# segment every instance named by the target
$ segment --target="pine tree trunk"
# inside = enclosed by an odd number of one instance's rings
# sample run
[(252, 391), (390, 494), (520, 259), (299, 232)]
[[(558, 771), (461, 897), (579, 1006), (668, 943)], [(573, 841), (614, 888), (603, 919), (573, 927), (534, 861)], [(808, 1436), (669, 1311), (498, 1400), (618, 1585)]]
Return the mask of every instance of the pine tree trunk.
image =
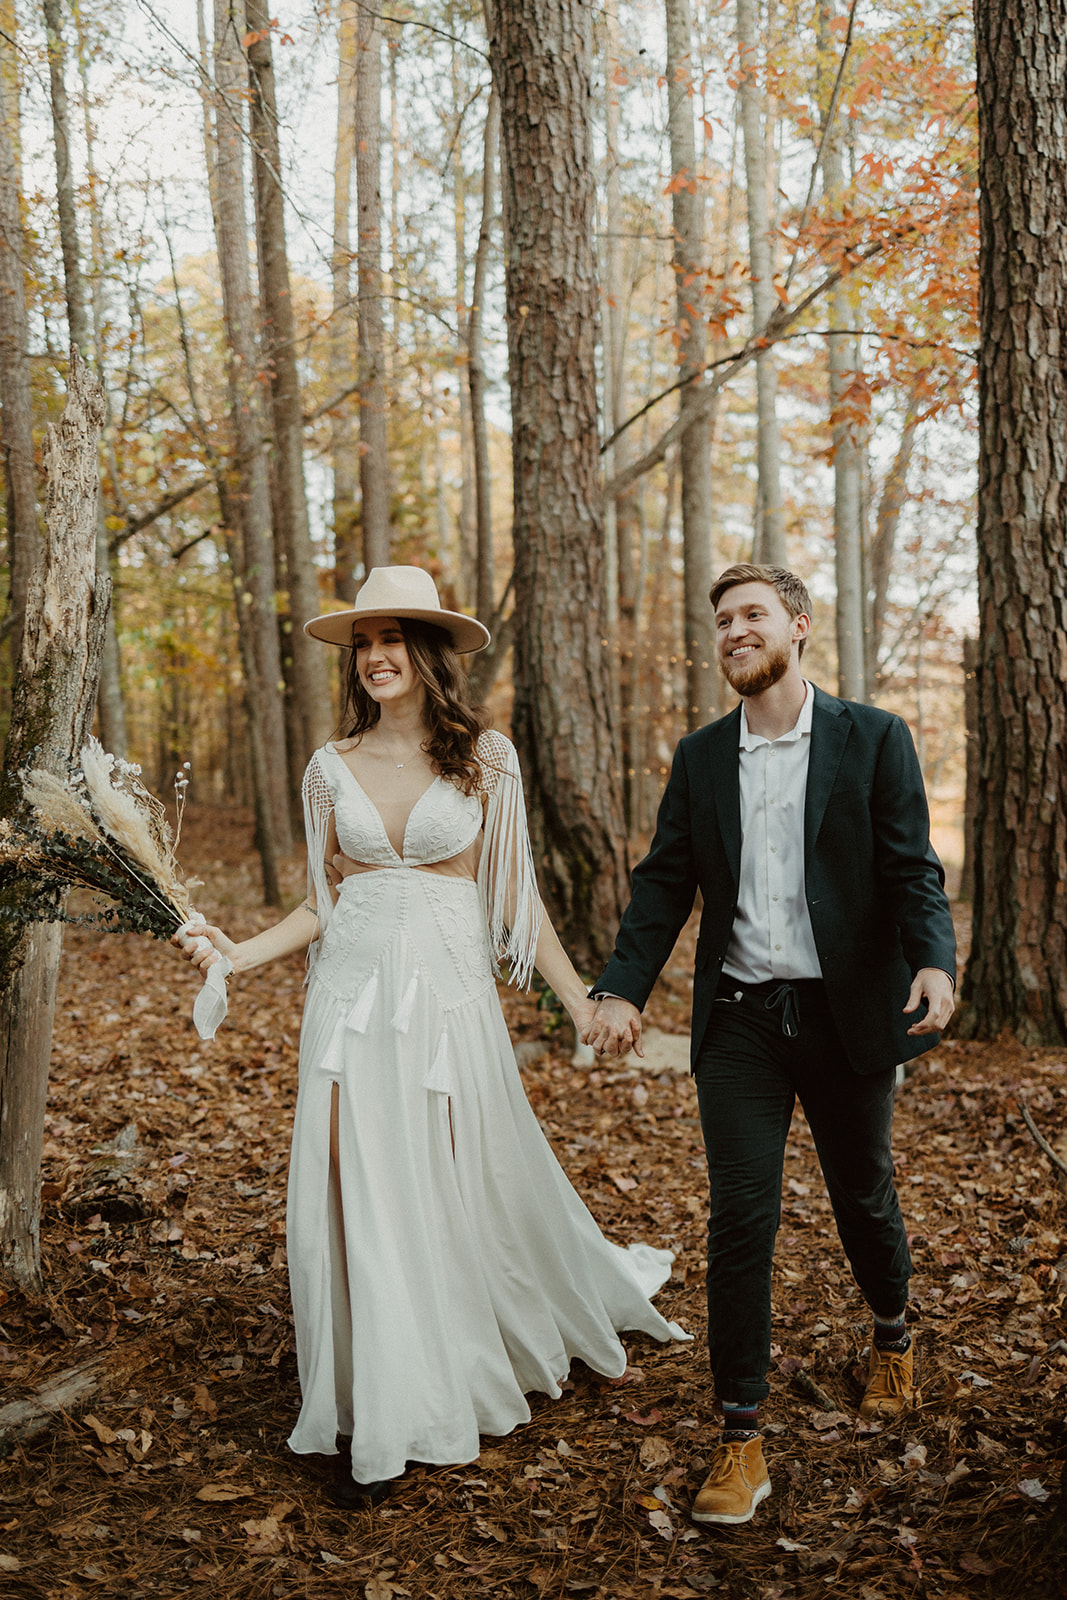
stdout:
[(381, 17), (375, 8), (360, 5), (357, 55), (356, 136), (359, 386), (361, 507), (365, 570), (391, 562), (390, 498), (385, 376), (386, 363), (382, 274), (381, 127)]
[[(699, 379), (705, 370), (707, 333), (702, 304), (702, 286), (707, 268), (703, 192), (698, 174), (692, 106), (689, 93), (692, 45), (689, 0), (666, 0), (668, 113), (672, 175), (672, 210), (680, 377)], [(713, 579), (711, 444), (709, 419), (703, 417), (686, 428), (679, 445), (684, 561), (684, 639), (686, 674), (686, 719), (689, 730), (699, 727), (713, 715), (719, 702), (713, 619), (708, 597)], [(681, 390), (680, 407), (685, 406), (689, 391)]]
[(20, 210), (20, 167), (18, 137), (18, 80), (13, 43), (0, 31), (0, 397), (10, 596), (7, 624), (12, 666), (17, 671), (21, 653), (23, 618), (31, 572), (39, 545), (28, 328), (24, 268), (24, 238)]
[[(47, 539), (29, 587), (19, 672), (14, 687), (12, 716), (0, 779), (0, 814), (10, 815), (20, 807), (18, 771), (31, 756), (34, 764), (63, 776), (91, 730), (110, 584), (96, 569), (97, 444), (104, 414), (102, 393), (72, 345), (67, 405), (58, 428), (50, 428), (45, 453), (48, 474)], [(40, 1288), (40, 1168), (55, 991), (61, 947), (61, 927), (56, 924), (35, 924), (26, 929), (0, 918), (0, 1275), (26, 1288)], [(26, 903), (37, 894), (33, 879), (7, 885), (2, 897), (8, 905)]]
[(580, 968), (593, 971), (611, 944), (627, 889), (618, 741), (612, 716), (609, 663), (605, 657), (602, 500), (598, 447), (595, 357), (599, 307), (594, 251), (595, 199), (590, 142), (592, 38), (591, 9), (577, 0), (498, 0), (489, 49), (502, 108), (507, 311), (512, 422), (515, 577), (515, 690), (512, 728), (523, 759), (532, 832), (540, 880), (561, 934)]
[[(352, 176), (354, 166), (358, 12), (356, 0), (340, 0), (338, 30), (338, 115), (334, 178), (333, 247), (331, 262), (332, 299), (329, 344), (329, 366), (333, 392), (339, 395), (350, 386), (358, 357), (358, 339), (351, 281), (352, 254), (349, 221)], [(347, 399), (338, 402), (331, 424), (330, 454), (333, 476), (334, 591), (337, 598), (351, 605), (357, 592), (356, 568), (362, 557), (358, 529), (359, 448), (352, 403)]]
[(287, 253), (278, 122), (268, 8), (259, 0), (249, 0), (246, 19), (253, 38), (249, 46), (251, 121), (264, 352), (269, 367), (275, 452), (274, 467), (278, 513), (276, 533), (284, 553), (288, 613), (284, 638), (291, 669), (296, 728), (290, 730), (289, 751), (293, 792), (298, 795), (304, 769), (313, 751), (328, 739), (333, 725), (324, 647), (303, 632), (303, 623), (321, 611), (310, 537), (303, 463), (303, 407), (296, 355), (296, 330)]
[(1062, 1044), (1067, 1038), (1067, 556), (1067, 366), (1067, 134), (1062, 87), (1067, 78), (1067, 3), (1063, 0), (977, 0), (980, 232), (979, 476), (977, 536), (979, 601), (979, 766), (974, 838), (974, 939), (963, 986), (963, 1030), (987, 1038), (1009, 1028), (1026, 1044)]
[(249, 711), (259, 722), (259, 740), (252, 740), (253, 757), (259, 743), (263, 761), (253, 771), (257, 793), (261, 796), (258, 845), (263, 859), (265, 895), (270, 899), (271, 885), (277, 881), (276, 857), (292, 846), (287, 775), (287, 752), (274, 578), (274, 554), (266, 448), (267, 427), (261, 399), (259, 359), (255, 333), (256, 308), (249, 268), (241, 110), (247, 99), (247, 74), (241, 41), (247, 29), (243, 1), (215, 0), (215, 131), (218, 252), (228, 356), (228, 376), (235, 462), (230, 503), (239, 518), (241, 537), (239, 621), (252, 641), (255, 675), (247, 687)]
[[(758, 76), (758, 0), (735, 0), (739, 49), (738, 86), (745, 157), (750, 272), (753, 306), (753, 329), (757, 335), (766, 327), (776, 304), (767, 167), (767, 147), (764, 129), (765, 99)], [(773, 351), (766, 350), (756, 358), (757, 408), (757, 517), (758, 537), (754, 542), (754, 560), (762, 564), (788, 566), (779, 474), (780, 438), (777, 415), (777, 375)]]
[[(65, 77), (66, 49), (62, 31), (62, 8), (60, 0), (41, 0), (46, 27), (53, 134), (57, 180), (57, 209), (64, 274), (65, 295), (70, 339), (86, 361), (95, 361), (100, 370), (100, 352), (93, 349), (78, 234), (74, 179), (71, 164), (69, 106)], [(105, 622), (106, 636), (100, 667), (100, 690), (97, 701), (101, 738), (106, 748), (119, 755), (125, 755), (125, 721), (118, 647), (113, 609), (109, 606)], [(102, 573), (111, 573), (105, 511), (101, 498), (97, 502), (97, 562)]]

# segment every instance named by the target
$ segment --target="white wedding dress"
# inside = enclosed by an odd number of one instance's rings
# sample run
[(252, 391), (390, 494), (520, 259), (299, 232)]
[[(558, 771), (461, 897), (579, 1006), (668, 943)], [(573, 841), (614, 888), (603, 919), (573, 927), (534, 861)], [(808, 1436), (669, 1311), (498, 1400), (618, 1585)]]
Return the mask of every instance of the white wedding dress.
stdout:
[[(626, 1250), (606, 1241), (559, 1166), (525, 1097), (495, 987), (496, 958), (507, 960), (513, 981), (529, 982), (540, 917), (516, 751), (504, 736), (489, 733), (478, 741), (488, 803), (438, 776), (416, 803), (408, 819), (401, 855), (392, 847), (380, 815), (337, 750), (329, 743), (311, 759), (304, 786), (310, 873), (320, 911), (320, 937), (313, 947), (303, 1023), (288, 1202), (288, 1257), (303, 1407), (289, 1443), (294, 1452), (336, 1453), (335, 1435), (352, 1435), (352, 1477), (365, 1483), (402, 1474), (406, 1462), (465, 1463), (478, 1457), (480, 1433), (502, 1436), (529, 1418), (528, 1391), (558, 1396), (573, 1357), (608, 1377), (622, 1375), (627, 1358), (615, 1330), (638, 1329), (660, 1340), (688, 1337), (648, 1302), (670, 1273), (671, 1253), (637, 1244)], [(346, 877), (333, 904), (323, 869), (333, 821), (344, 854), (375, 869)], [(470, 851), (484, 828), (477, 878), (430, 871)], [(328, 1176), (331, 1096), (338, 1085), (339, 1197)]]

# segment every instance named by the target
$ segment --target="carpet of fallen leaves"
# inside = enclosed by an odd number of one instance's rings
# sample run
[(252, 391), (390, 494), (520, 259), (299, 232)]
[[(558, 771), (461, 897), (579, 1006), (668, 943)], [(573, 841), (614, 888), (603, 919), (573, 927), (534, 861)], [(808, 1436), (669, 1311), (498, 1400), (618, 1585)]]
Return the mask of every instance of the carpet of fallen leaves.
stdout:
[[(703, 1160), (691, 1083), (679, 1075), (572, 1067), (570, 1038), (532, 998), (504, 995), (529, 1095), (567, 1171), (610, 1237), (669, 1245), (677, 1262), (659, 1303), (698, 1335), (685, 1347), (628, 1337), (629, 1370), (611, 1383), (576, 1365), (561, 1401), (533, 1397), (533, 1421), (462, 1468), (413, 1468), (379, 1509), (345, 1515), (324, 1497), (330, 1463), (286, 1451), (298, 1395), (285, 1272), (284, 1195), (300, 1007), (300, 961), (232, 983), (230, 1018), (213, 1046), (199, 1043), (188, 1020), (196, 982), (174, 953), (150, 940), (69, 932), (60, 985), (44, 1156), (43, 1295), (0, 1294), (0, 1379), (5, 1400), (29, 1395), (60, 1372), (99, 1359), (108, 1375), (87, 1402), (0, 1459), (0, 1590), (18, 1600), (210, 1596), (242, 1600), (522, 1597), (811, 1599), (830, 1591), (858, 1600), (1067, 1597), (1067, 1517), (1060, 1484), (1067, 1447), (1067, 1209), (1059, 1178), (1021, 1121), (1019, 1089), (1048, 1140), (1067, 1156), (1067, 1052), (947, 1043), (919, 1064), (899, 1093), (898, 1176), (915, 1255), (914, 1317), (923, 1403), (899, 1428), (856, 1425), (866, 1318), (843, 1262), (806, 1127), (798, 1112), (788, 1159), (776, 1275), (773, 1393), (764, 1416), (773, 1494), (751, 1525), (728, 1532), (694, 1528), (685, 1515), (717, 1431), (703, 1347)], [(200, 902), (238, 935), (264, 925), (247, 818), (205, 808), (190, 814), (182, 855), (206, 882)], [(687, 945), (684, 940), (649, 1009), (663, 1031), (688, 1027)], [(294, 901), (304, 892), (295, 860), (285, 881)]]

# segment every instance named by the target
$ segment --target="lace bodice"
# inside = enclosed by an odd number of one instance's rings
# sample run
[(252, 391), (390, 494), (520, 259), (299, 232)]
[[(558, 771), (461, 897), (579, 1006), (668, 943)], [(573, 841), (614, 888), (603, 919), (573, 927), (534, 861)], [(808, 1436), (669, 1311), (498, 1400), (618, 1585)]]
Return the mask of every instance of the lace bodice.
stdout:
[(320, 755), (332, 796), (336, 831), (341, 850), (354, 861), (377, 867), (409, 866), (425, 867), (451, 859), (468, 849), (480, 832), (483, 819), (482, 803), (477, 795), (465, 796), (455, 785), (437, 776), (413, 805), (405, 827), (402, 854), (398, 854), (390, 840), (379, 812), (333, 744), (327, 744)]
[(315, 752), (306, 770), (303, 788), (309, 860), (309, 887), (313, 890), (323, 931), (334, 903), (324, 872), (332, 817), (340, 847), (352, 859), (378, 870), (427, 868), (460, 855), (484, 832), (477, 878), (495, 959), (508, 961), (512, 982), (528, 986), (542, 914), (528, 835), (520, 771), (514, 745), (500, 733), (482, 733), (475, 748), (481, 768), (481, 793), (467, 796), (453, 783), (438, 775), (414, 804), (407, 821), (401, 854), (389, 839), (380, 813), (332, 743)]

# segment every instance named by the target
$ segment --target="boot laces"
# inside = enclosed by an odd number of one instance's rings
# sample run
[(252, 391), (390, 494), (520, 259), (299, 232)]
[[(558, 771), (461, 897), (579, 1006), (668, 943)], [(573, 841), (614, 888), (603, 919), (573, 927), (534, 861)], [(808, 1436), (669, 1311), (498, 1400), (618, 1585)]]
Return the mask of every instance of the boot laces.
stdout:
[(755, 1441), (741, 1441), (734, 1443), (722, 1442), (717, 1447), (706, 1483), (707, 1488), (719, 1484), (731, 1478), (736, 1467), (743, 1470), (746, 1464), (742, 1457), (746, 1445)]
[(875, 1398), (883, 1397), (898, 1399), (904, 1398), (906, 1394), (905, 1352), (887, 1351), (878, 1351), (876, 1357), (877, 1364), (868, 1389), (868, 1396)]

